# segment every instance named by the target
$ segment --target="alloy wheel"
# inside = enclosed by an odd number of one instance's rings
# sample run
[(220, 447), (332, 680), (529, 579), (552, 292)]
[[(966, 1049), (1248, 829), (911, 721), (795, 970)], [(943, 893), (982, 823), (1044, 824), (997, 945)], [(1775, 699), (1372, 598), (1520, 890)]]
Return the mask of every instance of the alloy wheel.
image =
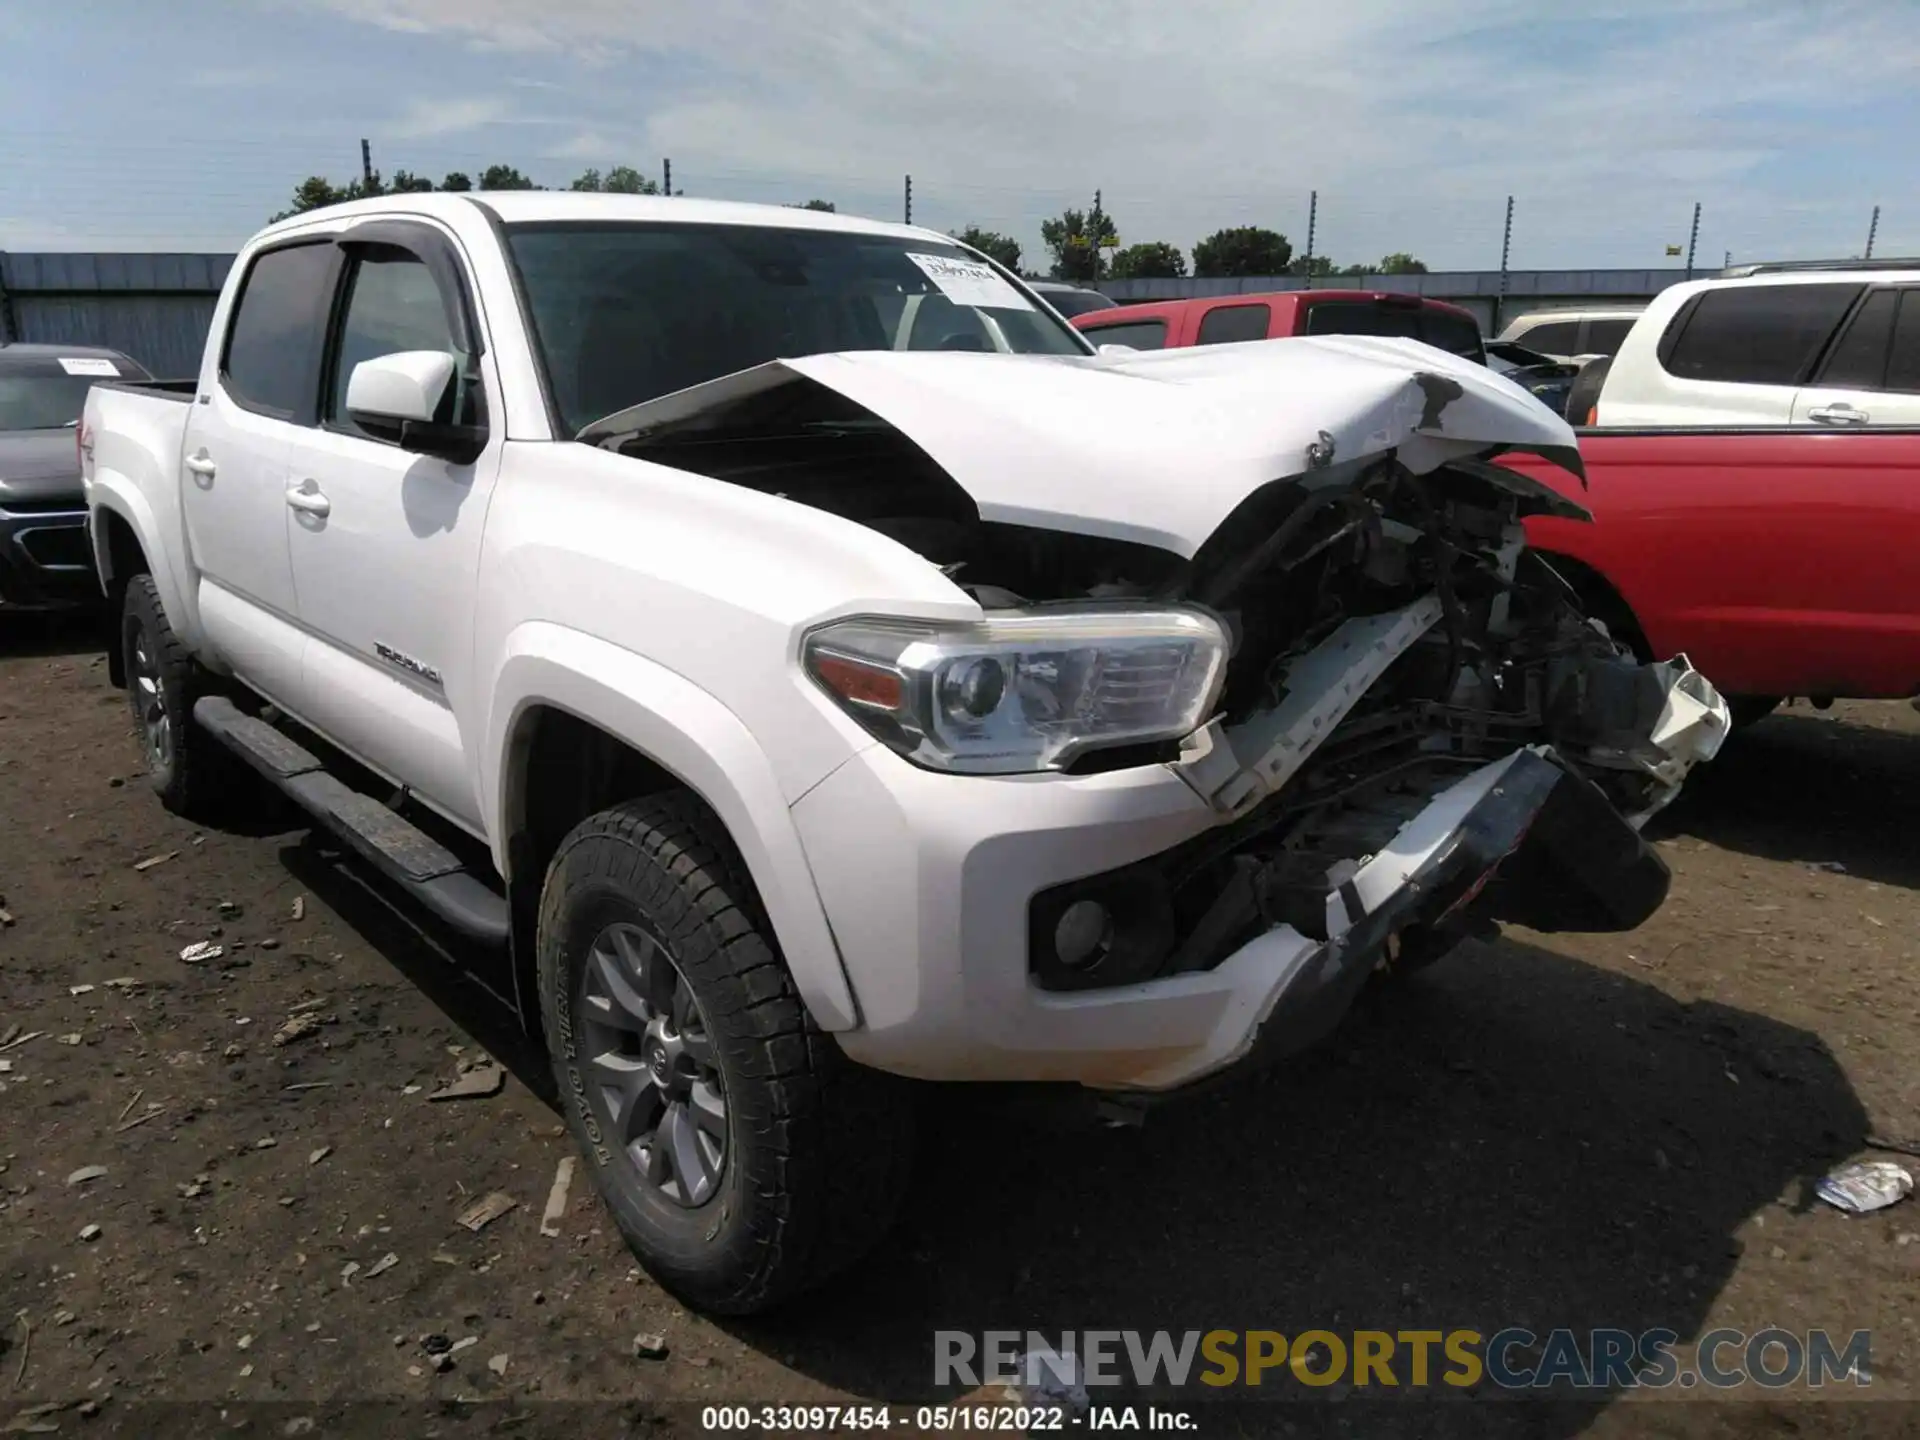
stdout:
[(658, 939), (639, 925), (623, 922), (607, 926), (594, 940), (581, 978), (578, 1010), (585, 1047), (587, 1086), (602, 1124), (642, 1181), (676, 1204), (689, 1209), (704, 1204), (719, 1191), (728, 1155), (728, 1115), (723, 1082), (710, 1033), (687, 983)]

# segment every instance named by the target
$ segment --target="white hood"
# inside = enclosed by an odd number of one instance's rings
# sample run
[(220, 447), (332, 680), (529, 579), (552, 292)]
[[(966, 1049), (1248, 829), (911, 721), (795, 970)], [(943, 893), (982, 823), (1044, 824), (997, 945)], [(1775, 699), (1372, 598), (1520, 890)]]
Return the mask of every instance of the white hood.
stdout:
[[(971, 495), (984, 520), (1090, 533), (1151, 545), (1190, 558), (1243, 499), (1264, 484), (1392, 450), (1416, 474), (1449, 461), (1511, 449), (1545, 452), (1578, 472), (1573, 430), (1522, 389), (1479, 365), (1417, 342), (1363, 337), (1319, 337), (1091, 357), (1046, 357), (954, 352), (844, 352), (774, 362), (628, 409), (588, 427), (580, 439), (612, 441), (644, 434), (804, 377), (843, 395), (907, 435)], [(1515, 474), (1512, 488), (1532, 496), (1552, 493)]]

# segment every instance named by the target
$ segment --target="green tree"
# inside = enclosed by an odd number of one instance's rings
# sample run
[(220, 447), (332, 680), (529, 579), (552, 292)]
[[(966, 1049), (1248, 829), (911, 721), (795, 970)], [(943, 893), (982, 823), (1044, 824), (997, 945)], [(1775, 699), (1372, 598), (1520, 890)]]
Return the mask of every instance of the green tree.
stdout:
[(1386, 256), (1380, 261), (1377, 273), (1388, 274), (1429, 274), (1428, 266), (1410, 254), (1403, 252), (1396, 252)]
[(1008, 236), (969, 225), (959, 232), (949, 232), (962, 243), (985, 254), (1010, 271), (1020, 273), (1021, 249), (1017, 241)]
[(1111, 216), (1103, 211), (1091, 213), (1068, 208), (1060, 217), (1041, 222), (1042, 241), (1053, 256), (1051, 278), (1078, 283), (1098, 281), (1106, 269), (1101, 250), (1117, 245), (1117, 231)]
[(1349, 272), (1341, 272), (1331, 258), (1323, 255), (1309, 256), (1296, 256), (1289, 265), (1287, 273), (1294, 275), (1318, 277), (1330, 276), (1339, 273), (1357, 273), (1353, 267), (1349, 267)]
[(526, 191), (540, 188), (514, 167), (503, 165), (491, 165), (481, 173), (478, 188), (484, 191)]
[(612, 167), (607, 173), (602, 188), (609, 193), (644, 195), (656, 195), (661, 192), (657, 182), (643, 175), (635, 168), (623, 165)]
[(602, 177), (598, 169), (589, 168), (571, 182), (568, 189), (575, 192), (599, 192), (603, 188)]
[(1291, 244), (1283, 234), (1263, 227), (1246, 226), (1219, 230), (1194, 247), (1194, 275), (1202, 277), (1278, 276), (1286, 273), (1293, 253)]
[(836, 206), (834, 202), (815, 198), (805, 201), (788, 204), (785, 208), (795, 208), (819, 212), (836, 213)]
[(1187, 274), (1186, 258), (1179, 248), (1167, 242), (1141, 242), (1116, 251), (1111, 258), (1109, 272), (1115, 279), (1180, 278)]
[(445, 192), (461, 193), (470, 192), (473, 188), (471, 178), (464, 172), (450, 172), (442, 181), (439, 188)]
[(422, 193), (434, 191), (435, 187), (430, 178), (423, 176), (418, 176), (407, 170), (401, 170), (396, 172), (388, 187), (391, 193)]

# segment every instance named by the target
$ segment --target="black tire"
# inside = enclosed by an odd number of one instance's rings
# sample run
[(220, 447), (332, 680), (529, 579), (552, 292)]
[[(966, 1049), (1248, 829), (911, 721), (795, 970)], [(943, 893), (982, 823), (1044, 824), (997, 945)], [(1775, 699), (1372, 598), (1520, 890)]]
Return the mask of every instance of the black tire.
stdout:
[(120, 644), (130, 710), (152, 788), (168, 811), (191, 818), (202, 818), (216, 813), (242, 775), (230, 752), (192, 722), (192, 703), (208, 690), (207, 678), (170, 626), (150, 575), (133, 575), (126, 587), (120, 622)]
[[(568, 1121), (599, 1192), (633, 1251), (659, 1281), (694, 1307), (717, 1314), (761, 1313), (820, 1283), (859, 1259), (885, 1233), (904, 1193), (911, 1158), (912, 1098), (907, 1082), (852, 1063), (808, 1015), (770, 933), (750, 879), (717, 819), (691, 795), (675, 793), (625, 803), (590, 817), (563, 839), (545, 877), (538, 922), (538, 984), (544, 1029)], [(708, 1063), (680, 1103), (708, 1147), (691, 1168), (675, 1161), (672, 1180), (647, 1175), (680, 1151), (670, 1140), (671, 1092), (656, 1043), (663, 1033)], [(628, 998), (663, 993), (659, 958), (670, 961), (673, 995), (652, 1010), (665, 1028), (636, 1031), (603, 980), (610, 962), (626, 973)], [(679, 1175), (709, 1167), (716, 1133), (725, 1137), (718, 1173), (683, 1185)], [(601, 1080), (611, 1073), (638, 1098), (618, 1107), (607, 1099), (624, 1091)], [(617, 1135), (621, 1109), (638, 1118)], [(717, 1090), (722, 1112), (715, 1131), (712, 1098)], [(646, 1111), (662, 1117), (646, 1135)]]
[(1731, 720), (1731, 728), (1736, 731), (1747, 729), (1772, 715), (1782, 703), (1782, 697), (1741, 695), (1727, 697)]

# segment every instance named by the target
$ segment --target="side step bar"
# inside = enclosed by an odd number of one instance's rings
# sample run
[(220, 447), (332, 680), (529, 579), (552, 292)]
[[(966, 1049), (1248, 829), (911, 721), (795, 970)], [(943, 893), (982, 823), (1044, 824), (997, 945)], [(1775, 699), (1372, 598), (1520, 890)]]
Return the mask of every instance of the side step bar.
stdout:
[(204, 696), (194, 704), (193, 721), (232, 750), (321, 823), (450, 926), (483, 943), (505, 946), (510, 931), (507, 899), (465, 868), (453, 853), (385, 805), (327, 773), (319, 759), (280, 730), (241, 711), (225, 696)]

